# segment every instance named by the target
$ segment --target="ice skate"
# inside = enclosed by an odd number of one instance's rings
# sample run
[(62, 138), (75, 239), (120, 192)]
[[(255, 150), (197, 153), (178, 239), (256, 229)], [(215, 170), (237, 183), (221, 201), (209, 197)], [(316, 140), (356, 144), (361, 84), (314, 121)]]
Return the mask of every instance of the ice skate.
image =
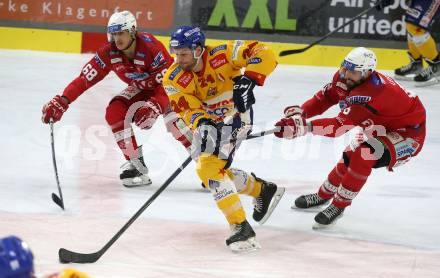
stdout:
[(313, 229), (320, 229), (330, 227), (335, 224), (338, 219), (342, 216), (345, 209), (343, 208), (339, 208), (335, 206), (331, 203), (327, 208), (320, 212), (315, 216), (315, 222), (316, 222), (313, 227)]
[(414, 80), (416, 83), (416, 87), (424, 87), (434, 85), (440, 83), (440, 57), (437, 57), (434, 61), (427, 60), (429, 66), (422, 71), (416, 76), (415, 75)]
[(399, 68), (394, 71), (394, 75), (396, 80), (413, 81), (416, 75), (418, 75), (423, 69), (423, 62), (422, 58), (416, 59), (413, 58), (411, 54), (407, 53), (410, 59), (410, 63)]
[(314, 194), (301, 195), (300, 197), (296, 198), (294, 205), (292, 205), (291, 209), (301, 209), (318, 208), (326, 204), (331, 200), (329, 199), (324, 199), (320, 197), (319, 197), (318, 193), (312, 193)]
[(283, 195), (285, 191), (285, 187), (279, 187), (275, 184), (270, 182), (265, 181), (257, 177), (252, 173), (252, 176), (258, 181), (262, 183), (261, 193), (254, 201), (254, 206), (253, 219), (261, 225), (265, 223), (272, 213), (278, 204)]
[(250, 224), (245, 220), (239, 224), (235, 224), (231, 225), (231, 230), (232, 234), (226, 241), (226, 245), (234, 252), (249, 252), (257, 250), (261, 248), (260, 244), (256, 241), (255, 237), (256, 235)]
[(124, 171), (120, 174), (120, 178), (124, 186), (129, 188), (134, 187), (150, 185), (152, 182), (148, 175), (148, 169), (144, 162), (143, 157), (135, 158), (128, 161), (124, 163), (121, 167)]

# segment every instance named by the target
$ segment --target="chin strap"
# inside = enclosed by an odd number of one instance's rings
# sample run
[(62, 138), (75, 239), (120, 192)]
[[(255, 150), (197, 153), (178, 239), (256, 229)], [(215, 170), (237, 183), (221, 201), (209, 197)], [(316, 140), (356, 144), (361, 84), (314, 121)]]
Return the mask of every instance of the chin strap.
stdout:
[(197, 60), (194, 66), (193, 65), (193, 69), (198, 65), (205, 51), (205, 48), (203, 48), (201, 54), (198, 56), (195, 55), (195, 51), (193, 49), (192, 53), (193, 51), (193, 56), (195, 60)]
[(123, 51), (124, 51), (130, 48), (135, 40), (135, 39), (133, 36), (132, 39), (130, 43), (127, 47), (122, 50)]

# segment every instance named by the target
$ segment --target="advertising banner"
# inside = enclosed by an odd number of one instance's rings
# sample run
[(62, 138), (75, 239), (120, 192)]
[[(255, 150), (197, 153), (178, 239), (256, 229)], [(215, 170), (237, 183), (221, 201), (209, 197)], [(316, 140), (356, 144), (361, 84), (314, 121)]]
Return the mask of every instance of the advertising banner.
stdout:
[(0, 0), (0, 20), (11, 20), (16, 21), (49, 23), (60, 24), (87, 25), (91, 26), (95, 25), (102, 26), (106, 26), (110, 15), (118, 11), (129, 10), (135, 15), (139, 28), (160, 29), (169, 29), (173, 24), (174, 8), (175, 0), (141, 0), (137, 1), (121, 0), (95, 0), (91, 1), (77, 0), (63, 0), (53, 1), (31, 0)]
[[(299, 36), (322, 36), (340, 26), (355, 16), (373, 5), (373, 1), (369, 0), (234, 0), (217, 0), (211, 1), (193, 0), (191, 15), (192, 23), (200, 26), (206, 30), (240, 32), (289, 34)], [(405, 9), (407, 8), (407, 0), (396, 0), (392, 6), (386, 8), (382, 11), (373, 10), (332, 36), (338, 38), (371, 39), (378, 40), (406, 40), (406, 32), (404, 20)], [(432, 32), (435, 37), (440, 37), (440, 24), (434, 24)]]

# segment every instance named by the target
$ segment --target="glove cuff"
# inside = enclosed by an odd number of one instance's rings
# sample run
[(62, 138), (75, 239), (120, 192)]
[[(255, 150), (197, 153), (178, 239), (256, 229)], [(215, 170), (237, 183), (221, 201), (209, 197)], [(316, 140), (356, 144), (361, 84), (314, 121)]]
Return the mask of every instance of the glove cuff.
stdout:
[(296, 105), (292, 105), (294, 106), (289, 106), (284, 109), (284, 113), (285, 117), (290, 117), (296, 115), (302, 115), (303, 111), (303, 110), (300, 106)]
[(243, 76), (251, 80), (251, 82), (252, 80), (254, 87), (256, 83), (256, 85), (263, 86), (264, 82), (265, 82), (266, 76), (263, 74), (256, 72), (252, 71), (248, 71), (246, 70)]

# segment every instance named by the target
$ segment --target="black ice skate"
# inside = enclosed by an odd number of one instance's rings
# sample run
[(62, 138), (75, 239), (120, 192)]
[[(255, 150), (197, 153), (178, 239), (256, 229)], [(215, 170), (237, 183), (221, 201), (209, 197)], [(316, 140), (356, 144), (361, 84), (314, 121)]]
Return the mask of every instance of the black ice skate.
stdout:
[(440, 83), (440, 56), (437, 56), (436, 60), (431, 61), (427, 59), (426, 60), (429, 66), (422, 71), (416, 76), (414, 78), (415, 83), (416, 81), (416, 86), (419, 87), (430, 86), (435, 84)]
[(344, 208), (341, 208), (343, 209), (337, 207), (332, 204), (330, 204), (327, 208), (320, 212), (315, 216), (315, 224), (312, 229), (319, 229), (324, 228), (336, 223), (337, 219), (338, 219), (343, 216)]
[(144, 162), (143, 156), (138, 158), (134, 158), (128, 161), (121, 166), (124, 171), (120, 174), (120, 178), (122, 183), (125, 187), (133, 187), (149, 185), (152, 183), (148, 175), (148, 169)]
[(231, 230), (232, 234), (226, 241), (226, 245), (234, 252), (247, 252), (256, 250), (262, 248), (259, 244), (255, 239), (256, 234), (249, 223), (245, 220), (239, 224), (235, 224), (231, 225)]
[(254, 201), (254, 206), (253, 219), (261, 225), (265, 223), (272, 213), (278, 204), (283, 195), (285, 191), (285, 187), (279, 187), (275, 184), (271, 182), (268, 182), (259, 178), (254, 175), (256, 174), (251, 173), (254, 178), (258, 181), (262, 183), (261, 193)]
[(331, 199), (324, 199), (320, 197), (319, 197), (318, 193), (312, 193), (314, 194), (302, 195), (295, 200), (295, 203), (293, 207), (292, 205), (292, 209), (297, 209), (295, 208), (304, 209), (313, 208), (321, 206), (328, 203)]
[(416, 75), (418, 75), (423, 69), (423, 63), (422, 58), (416, 59), (414, 59), (408, 52), (408, 55), (410, 59), (410, 63), (399, 68), (395, 70), (395, 78), (396, 80), (400, 80), (413, 81)]

